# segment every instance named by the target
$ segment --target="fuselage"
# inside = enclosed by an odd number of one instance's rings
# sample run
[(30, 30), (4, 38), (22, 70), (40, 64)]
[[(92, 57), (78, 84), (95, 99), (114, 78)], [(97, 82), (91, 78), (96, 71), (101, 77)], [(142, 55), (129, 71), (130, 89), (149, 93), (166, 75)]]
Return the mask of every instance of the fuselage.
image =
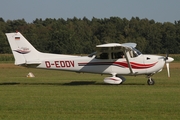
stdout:
[(127, 62), (125, 58), (117, 59), (98, 59), (94, 56), (90, 57), (84, 56), (66, 56), (53, 59), (47, 59), (47, 58), (41, 61), (41, 64), (38, 65), (37, 68), (54, 69), (59, 70), (73, 71), (78, 72), (86, 72), (104, 74), (110, 74), (114, 73), (122, 75), (138, 75), (143, 74), (147, 75), (149, 74), (153, 74), (161, 70), (163, 67), (165, 63), (163, 56), (149, 55), (144, 55), (142, 54), (138, 56), (133, 58), (129, 58), (129, 61), (133, 70), (134, 74), (131, 73)]

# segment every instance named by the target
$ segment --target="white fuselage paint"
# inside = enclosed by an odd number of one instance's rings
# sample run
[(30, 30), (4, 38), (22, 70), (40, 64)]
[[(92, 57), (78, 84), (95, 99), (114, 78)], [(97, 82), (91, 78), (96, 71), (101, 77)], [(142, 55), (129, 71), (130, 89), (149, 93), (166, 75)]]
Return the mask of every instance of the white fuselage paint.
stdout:
[[(66, 59), (65, 55), (62, 59), (62, 57), (54, 59), (48, 60), (49, 59), (43, 60), (42, 60), (41, 64), (36, 67), (39, 68), (51, 69), (62, 70), (79, 72), (86, 72), (95, 73), (106, 74), (110, 74), (114, 73), (122, 75), (129, 75), (131, 74), (130, 70), (128, 66), (125, 58), (117, 59), (97, 59), (94, 57), (79, 57), (81, 56), (73, 57), (67, 57)], [(162, 69), (165, 63), (162, 56), (150, 55), (140, 55), (134, 58), (130, 58), (129, 60), (131, 64), (133, 72), (136, 74), (134, 75), (147, 74), (156, 73)]]

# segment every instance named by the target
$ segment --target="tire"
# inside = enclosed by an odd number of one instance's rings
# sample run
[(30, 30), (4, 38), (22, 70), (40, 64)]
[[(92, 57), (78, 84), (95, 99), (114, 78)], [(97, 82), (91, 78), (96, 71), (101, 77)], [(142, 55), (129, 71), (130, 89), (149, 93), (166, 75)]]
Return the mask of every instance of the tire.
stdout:
[[(148, 85), (154, 85), (155, 83), (155, 81), (151, 78), (149, 78), (147, 82)], [(150, 79), (151, 79), (151, 80), (150, 81)]]

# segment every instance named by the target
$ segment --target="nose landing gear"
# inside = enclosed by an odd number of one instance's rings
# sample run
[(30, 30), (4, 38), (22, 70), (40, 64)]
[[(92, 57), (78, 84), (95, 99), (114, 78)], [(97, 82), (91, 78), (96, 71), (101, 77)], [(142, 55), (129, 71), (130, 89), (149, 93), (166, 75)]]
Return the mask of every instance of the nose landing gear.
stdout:
[(148, 76), (147, 84), (150, 85), (154, 85), (155, 83), (155, 82), (152, 78)]

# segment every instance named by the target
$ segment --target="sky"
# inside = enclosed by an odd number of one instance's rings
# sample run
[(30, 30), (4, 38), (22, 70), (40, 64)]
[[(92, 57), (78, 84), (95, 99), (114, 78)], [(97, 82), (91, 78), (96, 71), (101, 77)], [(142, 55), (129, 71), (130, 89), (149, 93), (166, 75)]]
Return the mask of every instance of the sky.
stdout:
[(5, 21), (10, 20), (25, 19), (25, 21), (29, 23), (33, 22), (36, 18), (45, 20), (46, 18), (50, 18), (54, 19), (62, 18), (66, 20), (67, 18), (71, 18), (75, 17), (80, 18), (87, 17), (90, 21), (93, 17), (98, 18), (105, 18), (116, 17), (125, 18), (129, 20), (133, 17), (138, 17), (142, 19), (146, 18), (150, 20), (155, 20), (155, 22), (172, 22), (180, 20), (180, 0), (0, 0), (0, 17), (4, 19)]

